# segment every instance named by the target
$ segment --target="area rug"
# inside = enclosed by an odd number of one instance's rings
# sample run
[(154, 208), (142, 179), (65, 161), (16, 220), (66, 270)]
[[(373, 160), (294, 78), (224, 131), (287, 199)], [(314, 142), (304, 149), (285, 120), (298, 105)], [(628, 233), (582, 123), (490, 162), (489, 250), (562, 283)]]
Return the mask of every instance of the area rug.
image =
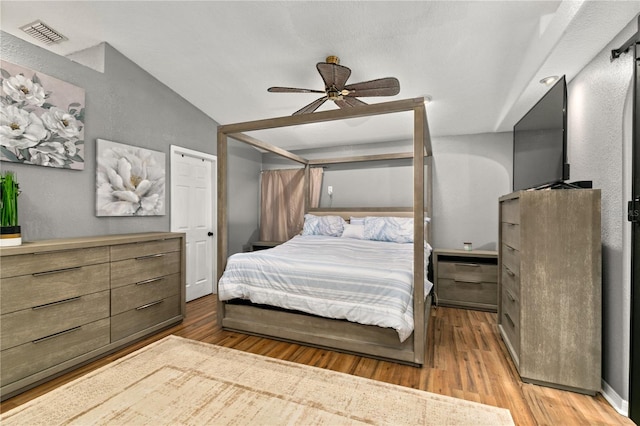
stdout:
[(0, 419), (1, 425), (47, 425), (68, 424), (91, 425), (109, 424), (118, 425), (255, 425), (341, 425), (364, 424), (397, 425), (514, 425), (508, 410), (323, 369), (279, 360), (173, 336), (169, 336), (3, 414)]

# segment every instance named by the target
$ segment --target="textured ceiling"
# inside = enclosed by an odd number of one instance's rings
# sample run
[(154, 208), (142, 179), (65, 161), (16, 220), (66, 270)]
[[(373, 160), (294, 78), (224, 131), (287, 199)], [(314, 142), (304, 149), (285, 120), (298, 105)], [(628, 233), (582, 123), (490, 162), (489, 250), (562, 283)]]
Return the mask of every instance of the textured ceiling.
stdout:
[[(285, 86), (323, 90), (323, 83), (314, 65), (335, 54), (352, 72), (349, 83), (391, 76), (400, 79), (401, 92), (395, 97), (361, 99), (371, 103), (430, 95), (434, 100), (426, 107), (432, 136), (509, 131), (515, 123), (547, 89), (537, 81), (548, 75), (564, 75), (570, 80), (640, 11), (640, 1), (342, 1), (338, 2), (212, 1), (106, 1), (42, 2), (2, 0), (0, 29), (65, 56), (105, 41), (222, 125), (288, 115), (319, 97), (315, 94), (267, 93), (269, 86)], [(290, 149), (387, 140), (397, 140), (411, 136), (410, 118), (400, 114), (379, 118), (269, 131), (268, 141)], [(46, 47), (18, 29), (39, 18), (70, 39), (62, 43)], [(330, 101), (318, 111), (337, 107)]]

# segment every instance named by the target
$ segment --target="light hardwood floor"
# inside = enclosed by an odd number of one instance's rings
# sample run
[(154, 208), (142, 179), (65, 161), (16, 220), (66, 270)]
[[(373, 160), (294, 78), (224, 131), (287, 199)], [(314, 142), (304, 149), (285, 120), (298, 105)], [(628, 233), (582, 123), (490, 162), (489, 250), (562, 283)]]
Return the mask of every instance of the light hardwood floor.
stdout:
[(470, 310), (440, 307), (431, 310), (427, 356), (425, 366), (418, 368), (352, 355), (298, 345), (221, 330), (216, 324), (216, 296), (207, 296), (187, 303), (187, 315), (183, 323), (91, 363), (3, 402), (0, 406), (1, 413), (17, 406), (165, 336), (171, 334), (271, 357), (333, 370), (386, 382), (479, 402), (509, 409), (517, 425), (634, 425), (629, 419), (618, 414), (600, 395), (593, 397), (522, 383), (497, 331), (496, 314)]

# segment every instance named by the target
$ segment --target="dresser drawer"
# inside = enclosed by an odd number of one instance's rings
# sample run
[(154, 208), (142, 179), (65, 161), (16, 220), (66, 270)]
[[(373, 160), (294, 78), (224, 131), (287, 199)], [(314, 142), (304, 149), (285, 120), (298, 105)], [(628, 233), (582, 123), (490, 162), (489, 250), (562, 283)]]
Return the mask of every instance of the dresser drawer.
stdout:
[(110, 340), (109, 332), (110, 328), (110, 318), (106, 318), (74, 328), (69, 329), (50, 338), (35, 342), (29, 342), (0, 352), (1, 385), (3, 386), (68, 360), (109, 344)]
[(111, 315), (115, 315), (161, 299), (180, 294), (181, 288), (181, 274), (174, 274), (166, 276), (152, 279), (134, 284), (119, 287), (112, 290), (111, 295)]
[(493, 264), (485, 264), (469, 262), (461, 262), (439, 261), (438, 264), (438, 278), (448, 278), (460, 282), (476, 283), (487, 282), (497, 282), (497, 265)]
[(503, 265), (501, 273), (501, 281), (503, 290), (506, 289), (512, 293), (514, 297), (519, 299), (520, 295), (520, 277), (505, 266)]
[(82, 266), (109, 262), (109, 251), (108, 247), (96, 247), (92, 248), (65, 250), (44, 252), (40, 252), (36, 254), (26, 254), (10, 256), (2, 256), (1, 260), (2, 264), (0, 271), (0, 277), (2, 278), (61, 270)]
[(513, 273), (519, 276), (520, 270), (520, 255), (519, 251), (508, 246), (504, 244), (502, 246), (502, 267)]
[(157, 300), (111, 317), (111, 337), (112, 341), (116, 341), (152, 326), (156, 325), (164, 321), (181, 315), (180, 297), (177, 295), (164, 299)]
[(109, 290), (97, 293), (81, 296), (7, 314), (1, 316), (0, 327), (2, 338), (0, 342), (0, 349), (4, 350), (30, 341), (34, 341), (99, 319), (109, 317)]
[(504, 222), (502, 222), (501, 225), (502, 239), (502, 243), (514, 249), (520, 250), (520, 225)]
[(501, 221), (516, 224), (520, 224), (520, 206), (519, 199), (511, 199), (509, 200), (503, 201), (500, 203), (501, 215)]
[(497, 284), (494, 282), (471, 282), (457, 281), (441, 277), (438, 281), (438, 295), (439, 302), (445, 303), (449, 301), (456, 303), (468, 303), (474, 305), (491, 305), (495, 308), (497, 305)]
[(0, 288), (0, 313), (7, 314), (16, 311), (71, 298), (85, 294), (90, 294), (109, 289), (109, 280), (110, 268), (108, 262), (96, 265), (84, 266), (50, 272), (38, 273), (7, 278), (3, 279)]
[(144, 257), (163, 253), (176, 252), (181, 250), (181, 239), (177, 238), (172, 239), (156, 240), (152, 241), (129, 244), (116, 245), (111, 247), (111, 260), (114, 261)]
[(501, 325), (517, 357), (520, 358), (520, 340), (519, 309), (518, 303), (510, 301), (505, 303), (505, 295), (503, 292), (503, 303), (501, 317)]
[(181, 260), (181, 256), (180, 252), (170, 252), (151, 255), (142, 255), (134, 258), (113, 262), (111, 266), (111, 288), (119, 287), (125, 285), (132, 284), (180, 272)]

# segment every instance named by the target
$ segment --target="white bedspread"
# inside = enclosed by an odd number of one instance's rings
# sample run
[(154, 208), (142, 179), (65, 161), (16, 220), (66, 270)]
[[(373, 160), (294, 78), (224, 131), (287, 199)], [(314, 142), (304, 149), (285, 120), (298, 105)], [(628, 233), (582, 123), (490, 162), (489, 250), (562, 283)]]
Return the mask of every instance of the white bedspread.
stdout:
[[(413, 332), (413, 243), (404, 244), (323, 236), (297, 236), (287, 242), (272, 249), (235, 254), (230, 257), (225, 271), (218, 284), (218, 298), (223, 301), (237, 298), (246, 299), (256, 303), (300, 311), (320, 316), (395, 329), (402, 342)], [(425, 250), (425, 298), (433, 286), (426, 278), (426, 263), (432, 248), (427, 244)]]

